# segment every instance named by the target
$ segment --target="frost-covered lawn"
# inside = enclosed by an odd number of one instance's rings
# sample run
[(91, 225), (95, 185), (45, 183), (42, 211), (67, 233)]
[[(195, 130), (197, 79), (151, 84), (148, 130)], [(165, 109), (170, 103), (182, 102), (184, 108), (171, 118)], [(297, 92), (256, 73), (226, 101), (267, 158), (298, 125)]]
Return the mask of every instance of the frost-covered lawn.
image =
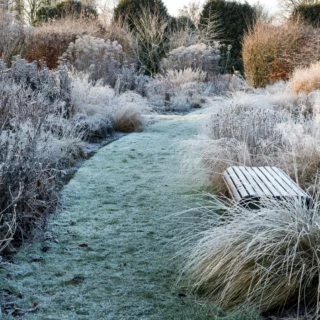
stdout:
[[(188, 139), (197, 133), (203, 116), (200, 111), (184, 116), (168, 116), (147, 128), (144, 132), (131, 134), (99, 150), (97, 154), (84, 164), (63, 191), (64, 199), (64, 210), (51, 220), (45, 240), (38, 244), (26, 244), (14, 258), (14, 264), (5, 270), (2, 276), (9, 274), (2, 286), (16, 294), (16, 305), (22, 308), (30, 308), (34, 302), (39, 302), (39, 310), (35, 313), (27, 313), (22, 319), (188, 319), (204, 319), (211, 313), (210, 306), (200, 305), (193, 296), (181, 297), (181, 291), (175, 286), (177, 266), (173, 258), (178, 248), (174, 238), (180, 230), (180, 219), (172, 219), (170, 215), (195, 206), (195, 199), (191, 194), (200, 187), (195, 183), (186, 183), (186, 179), (181, 180), (180, 167), (181, 160), (180, 145), (182, 140)], [(1, 316), (5, 319), (10, 319), (5, 315)]]

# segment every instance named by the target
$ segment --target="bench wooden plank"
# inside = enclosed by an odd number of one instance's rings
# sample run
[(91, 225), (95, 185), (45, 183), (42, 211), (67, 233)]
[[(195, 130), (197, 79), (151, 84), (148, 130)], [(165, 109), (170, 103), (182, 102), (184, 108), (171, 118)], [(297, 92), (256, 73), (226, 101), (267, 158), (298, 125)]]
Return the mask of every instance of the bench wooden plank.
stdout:
[(250, 167), (246, 167), (247, 172), (251, 175), (252, 179), (257, 183), (262, 190), (263, 191), (263, 195), (266, 196), (272, 197), (273, 195), (269, 189), (262, 183), (261, 184), (261, 180), (255, 171)]
[(288, 188), (284, 188), (277, 180), (276, 176), (274, 173), (270, 173), (267, 169), (269, 167), (259, 167), (259, 169), (265, 177), (273, 186), (282, 196), (286, 195), (289, 196), (292, 194), (293, 196), (292, 192), (289, 191)]
[(239, 167), (232, 167), (233, 170), (237, 175), (240, 180), (244, 186), (250, 197), (255, 197), (257, 194), (253, 187), (250, 183), (247, 178), (242, 172)]
[(246, 198), (250, 196), (239, 179), (238, 177), (233, 170), (233, 167), (231, 167), (227, 169), (227, 171), (229, 175), (229, 177), (232, 181), (237, 189), (238, 193), (240, 194), (241, 198)]
[(260, 170), (258, 167), (254, 167), (251, 169), (255, 171), (255, 172), (258, 176), (261, 181), (269, 190), (272, 194), (273, 196), (278, 198), (281, 197), (281, 194), (273, 185), (264, 175)]
[(272, 167), (273, 170), (278, 173), (279, 177), (291, 188), (295, 191), (297, 195), (303, 196), (306, 197), (306, 196), (309, 197), (307, 193), (302, 190), (298, 185), (281, 170), (275, 167)]
[(255, 191), (255, 195), (258, 197), (265, 195), (264, 191), (256, 182), (252, 176), (247, 170), (247, 167), (241, 166), (239, 166), (239, 168), (243, 174), (247, 177), (247, 179), (249, 182), (253, 187)]
[(231, 179), (228, 172), (226, 171), (224, 174), (224, 179), (228, 188), (230, 194), (234, 199), (235, 201), (240, 202), (242, 198), (240, 194), (236, 188), (236, 187), (234, 183)]
[(312, 198), (303, 190), (288, 176), (280, 169), (273, 167), (256, 167), (234, 166), (228, 168), (224, 173), (224, 178), (230, 192), (235, 200), (240, 203), (247, 204), (253, 208), (257, 208), (257, 202), (264, 197), (269, 197), (276, 198), (280, 200), (287, 198), (292, 198), (301, 199), (308, 207), (313, 205)]
[(269, 173), (270, 179), (273, 179), (274, 186), (275, 184), (279, 190), (284, 194), (282, 195), (293, 196), (298, 196), (297, 192), (294, 190), (289, 186), (284, 181), (278, 173), (271, 168), (273, 167), (265, 167), (260, 169), (268, 173)]

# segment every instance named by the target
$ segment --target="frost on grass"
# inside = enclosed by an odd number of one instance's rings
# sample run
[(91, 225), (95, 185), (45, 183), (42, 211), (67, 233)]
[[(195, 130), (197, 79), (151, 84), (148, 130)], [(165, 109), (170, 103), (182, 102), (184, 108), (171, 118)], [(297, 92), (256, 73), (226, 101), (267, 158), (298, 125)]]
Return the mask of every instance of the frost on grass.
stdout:
[[(310, 209), (305, 206), (300, 199), (294, 199), (281, 201), (269, 199), (262, 201), (260, 209), (254, 210), (235, 204), (226, 204), (216, 197), (212, 196), (212, 218), (207, 217), (204, 230), (191, 237), (188, 249), (182, 254), (187, 258), (182, 274), (189, 287), (224, 308), (229, 309), (248, 308), (265, 312), (273, 310), (273, 314), (277, 313), (284, 315), (289, 311), (298, 317), (304, 315), (309, 319), (319, 319), (320, 284), (319, 280), (320, 268), (318, 247), (320, 235), (319, 202), (315, 201), (315, 207)], [(216, 210), (222, 210), (225, 214), (220, 218), (215, 215)], [(205, 209), (210, 210), (209, 206)]]
[(245, 165), (258, 166), (273, 165), (281, 168), (302, 186), (311, 189), (319, 168), (320, 158), (319, 91), (314, 91), (308, 94), (302, 93), (298, 95), (293, 93), (288, 85), (284, 83), (279, 83), (264, 89), (259, 89), (252, 92), (235, 92), (232, 98), (224, 101), (217, 107), (211, 108), (200, 135), (196, 140), (190, 141), (190, 145), (196, 150), (197, 157), (207, 172), (207, 176), (218, 193), (223, 193), (227, 192), (222, 176), (224, 170), (231, 165)]

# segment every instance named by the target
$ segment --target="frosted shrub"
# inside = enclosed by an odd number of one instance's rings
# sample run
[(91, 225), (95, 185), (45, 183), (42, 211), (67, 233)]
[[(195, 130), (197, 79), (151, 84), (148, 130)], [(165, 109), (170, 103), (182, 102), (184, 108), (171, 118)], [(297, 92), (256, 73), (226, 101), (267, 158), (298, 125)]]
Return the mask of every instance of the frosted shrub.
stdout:
[(0, 12), (0, 56), (5, 62), (10, 64), (13, 56), (19, 54), (24, 51), (27, 46), (27, 42), (29, 37), (33, 34), (33, 28), (25, 26), (15, 21), (13, 15), (7, 12)]
[[(82, 152), (82, 143), (80, 138), (71, 126), (69, 121), (61, 117), (54, 116), (50, 116), (38, 121), (37, 125), (30, 121), (25, 122), (16, 127), (14, 132), (8, 131), (2, 131), (0, 139), (0, 213), (3, 209), (4, 220), (0, 222), (0, 239), (3, 239), (6, 228), (5, 222), (14, 219), (17, 227), (14, 237), (15, 241), (28, 237), (33, 233), (35, 228), (42, 229), (45, 225), (48, 213), (53, 213), (58, 202), (58, 188), (56, 184), (56, 179), (60, 177), (62, 173), (60, 170), (72, 165), (80, 156)], [(14, 208), (11, 204), (15, 204)]]
[(36, 121), (36, 117), (42, 117), (49, 113), (57, 114), (61, 114), (67, 117), (70, 116), (70, 85), (67, 70), (62, 64), (56, 71), (49, 71), (45, 66), (39, 71), (36, 63), (29, 63), (25, 60), (17, 57), (12, 61), (12, 67), (8, 68), (4, 62), (0, 59), (0, 90), (1, 104), (0, 121), (3, 120), (2, 126), (5, 126), (14, 121), (24, 121), (32, 118)]
[(198, 43), (187, 47), (182, 46), (175, 49), (169, 52), (168, 56), (161, 61), (161, 69), (164, 70), (173, 69), (178, 70), (182, 70), (190, 68), (194, 70), (198, 69), (208, 73), (210, 75), (215, 75), (219, 73), (220, 69), (219, 64), (221, 59), (220, 48), (220, 43), (215, 43), (213, 47), (207, 45), (202, 43)]
[(110, 42), (112, 41), (85, 35), (85, 36), (79, 36), (75, 42), (70, 44), (67, 52), (63, 55), (77, 71), (81, 71), (89, 74), (89, 78), (94, 82), (102, 80), (103, 84), (107, 84), (112, 87), (116, 87), (121, 92), (133, 88), (135, 76), (135, 70), (134, 65), (129, 65), (126, 59), (126, 55), (121, 46), (117, 41)]
[(106, 137), (111, 134), (114, 128), (114, 124), (111, 117), (105, 115), (97, 114), (89, 116), (82, 114), (78, 114), (73, 118), (72, 123), (78, 133), (82, 136), (84, 140), (89, 141), (98, 141)]
[(192, 108), (199, 108), (205, 104), (208, 97), (212, 97), (216, 95), (223, 95), (230, 89), (230, 77), (218, 76), (210, 81), (206, 82), (205, 80), (207, 75), (205, 72), (198, 69), (193, 70), (190, 68), (183, 70), (169, 70), (163, 75), (159, 74), (153, 79), (146, 84), (146, 90), (147, 96), (151, 104), (159, 111), (186, 111)]
[(193, 82), (201, 82), (205, 81), (206, 77), (206, 72), (204, 72), (199, 69), (192, 70), (191, 68), (186, 68), (188, 69), (180, 70), (168, 69), (166, 73), (166, 76), (169, 82), (175, 87), (188, 83)]
[(115, 90), (107, 85), (103, 85), (101, 80), (97, 82), (93, 85), (92, 81), (89, 79), (89, 75), (77, 74), (72, 77), (71, 82), (71, 102), (76, 113), (85, 114), (89, 116), (96, 114), (107, 114), (107, 106), (111, 105), (115, 98)]
[(62, 170), (74, 164), (82, 154), (84, 132), (79, 132), (69, 119), (71, 117), (70, 86), (67, 69), (62, 65), (55, 71), (50, 71), (44, 66), (40, 71), (35, 63), (29, 63), (18, 57), (13, 60), (12, 67), (8, 68), (4, 62), (0, 59), (0, 125), (1, 129), (0, 142), (0, 246), (7, 245), (12, 239), (19, 240), (31, 235), (36, 227), (43, 228), (48, 214), (53, 212), (58, 202), (58, 188), (55, 181), (62, 176)]
[[(107, 85), (103, 85), (101, 81), (94, 84), (89, 80), (88, 76), (78, 75), (72, 79), (72, 83), (71, 98), (75, 112), (82, 114), (76, 117), (78, 128), (83, 127), (87, 127), (87, 137), (99, 137), (103, 132), (107, 133), (113, 129), (120, 131), (129, 132), (138, 130), (144, 123), (143, 114), (151, 112), (146, 100), (140, 95), (132, 91), (128, 91), (118, 95), (112, 88)], [(99, 124), (101, 127), (99, 130)]]
[(221, 102), (221, 107), (215, 110), (206, 119), (201, 135), (194, 141), (189, 142), (200, 160), (201, 165), (207, 173), (208, 180), (212, 183), (218, 193), (226, 193), (227, 191), (222, 174), (229, 165), (242, 165), (261, 166), (270, 165), (280, 167), (302, 186), (307, 188), (313, 184), (320, 166), (320, 128), (318, 122), (319, 96), (315, 93), (311, 96), (298, 97), (292, 98), (292, 104), (284, 105), (283, 100), (285, 96), (280, 92), (277, 99), (263, 92), (254, 94), (237, 93), (231, 101)]
[(289, 118), (274, 107), (264, 108), (264, 106), (254, 105), (237, 104), (231, 103), (218, 113), (211, 116), (207, 127), (206, 134), (211, 138), (215, 140), (226, 138), (230, 139), (235, 138), (241, 142), (245, 142), (251, 155), (258, 155), (264, 147), (263, 141), (277, 142), (281, 143), (280, 137), (276, 135), (275, 127), (280, 123), (284, 122)]

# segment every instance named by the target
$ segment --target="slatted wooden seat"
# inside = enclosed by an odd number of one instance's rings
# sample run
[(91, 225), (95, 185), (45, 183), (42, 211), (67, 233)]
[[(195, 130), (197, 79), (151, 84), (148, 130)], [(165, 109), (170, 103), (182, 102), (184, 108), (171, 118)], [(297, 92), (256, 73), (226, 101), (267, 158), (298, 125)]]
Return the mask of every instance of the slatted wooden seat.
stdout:
[(230, 166), (224, 173), (224, 179), (231, 195), (235, 201), (241, 204), (247, 204), (256, 208), (261, 198), (275, 198), (279, 200), (294, 198), (299, 199), (309, 206), (312, 206), (312, 200), (310, 195), (309, 195), (303, 190), (286, 174), (281, 169), (274, 167), (256, 167)]

